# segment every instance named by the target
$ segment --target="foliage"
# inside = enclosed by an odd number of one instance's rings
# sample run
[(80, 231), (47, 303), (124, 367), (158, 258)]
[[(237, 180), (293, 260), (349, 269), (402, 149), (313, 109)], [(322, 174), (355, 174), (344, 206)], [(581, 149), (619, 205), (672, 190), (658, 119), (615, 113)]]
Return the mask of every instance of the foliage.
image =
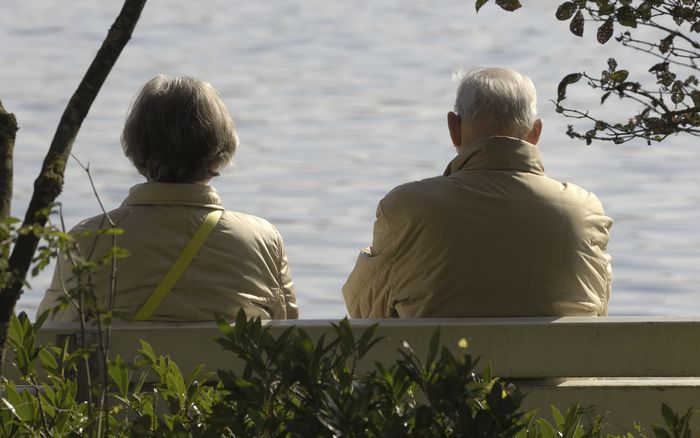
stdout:
[[(631, 71), (619, 65), (617, 59), (609, 58), (604, 69), (598, 74), (582, 72), (569, 74), (559, 83), (556, 111), (568, 117), (587, 120), (593, 125), (586, 132), (579, 132), (570, 124), (567, 133), (572, 138), (583, 139), (588, 145), (594, 140), (612, 141), (617, 144), (640, 138), (648, 143), (661, 141), (673, 134), (700, 135), (700, 93), (697, 75), (700, 68), (697, 63), (700, 58), (700, 41), (695, 37), (700, 30), (700, 3), (695, 0), (574, 0), (561, 3), (554, 14), (559, 21), (569, 21), (569, 29), (574, 35), (583, 36), (588, 21), (596, 24), (596, 40), (601, 44), (607, 44), (617, 29), (621, 32), (614, 40), (627, 48), (647, 54), (652, 61), (648, 71), (649, 75), (645, 80), (640, 72)], [(619, 121), (607, 121), (593, 115), (587, 110), (567, 108), (562, 103), (566, 97), (566, 88), (584, 78), (589, 87), (601, 93), (600, 104), (605, 104), (611, 95), (633, 103), (638, 107), (636, 114)], [(516, 1), (496, 1), (501, 8), (511, 11), (521, 6)], [(477, 11), (489, 0), (476, 0)]]
[[(49, 221), (44, 225), (37, 224), (25, 225), (18, 218), (8, 217), (0, 222), (0, 289), (7, 287), (18, 277), (18, 273), (10, 269), (9, 256), (13, 246), (20, 236), (31, 234), (39, 238), (39, 243), (32, 259), (30, 274), (34, 278), (60, 254), (70, 263), (72, 277), (61, 280), (63, 295), (58, 298), (59, 306), (53, 309), (54, 314), (72, 305), (85, 320), (110, 320), (112, 315), (111, 309), (99, 308), (91, 281), (92, 275), (99, 269), (110, 269), (115, 260), (127, 257), (129, 252), (116, 246), (116, 236), (123, 234), (123, 230), (112, 226), (95, 230), (72, 234), (58, 228)], [(77, 245), (76, 237), (110, 238), (114, 241), (109, 251), (104, 254), (84, 254)], [(40, 214), (47, 217), (57, 212), (45, 210)], [(22, 283), (29, 287), (27, 279), (21, 278)]]
[[(63, 346), (40, 345), (36, 343), (37, 333), (47, 314), (32, 325), (25, 314), (12, 318), (9, 340), (15, 364), (21, 374), (21, 382), (2, 381), (3, 398), (0, 413), (0, 437), (26, 436), (31, 437), (108, 436), (118, 437), (147, 436), (200, 436), (212, 406), (221, 395), (221, 391), (206, 382), (210, 376), (197, 369), (185, 377), (168, 357), (155, 354), (148, 344), (142, 342), (141, 359), (129, 365), (119, 357), (107, 362), (108, 380), (96, 379), (87, 389), (93, 396), (86, 400), (79, 397), (79, 376), (97, 349), (97, 345), (71, 350), (67, 341)], [(145, 386), (148, 373), (157, 376), (154, 383)], [(107, 398), (102, 398), (103, 389), (107, 389)]]
[[(31, 234), (42, 240), (34, 255), (32, 261), (31, 276), (35, 277), (56, 257), (59, 251), (77, 252), (73, 237), (51, 225), (42, 226), (38, 224), (28, 225), (23, 225), (19, 219), (12, 217), (8, 217), (0, 221), (0, 289), (7, 287), (13, 280), (16, 274), (10, 269), (9, 260), (11, 250), (19, 236)], [(48, 217), (49, 211), (40, 211), (41, 215)]]
[(488, 372), (483, 377), (474, 372), (474, 363), (469, 355), (454, 357), (447, 348), (439, 347), (439, 331), (433, 336), (428, 360), (423, 364), (406, 343), (397, 363), (388, 368), (381, 364), (376, 365), (376, 370), (368, 373), (357, 373), (359, 362), (379, 339), (373, 337), (375, 325), (356, 340), (347, 320), (333, 326), (336, 337), (328, 342), (323, 336), (315, 344), (303, 330), (290, 329), (276, 339), (258, 321), (246, 322), (244, 315), (240, 315), (234, 328), (222, 321), (218, 322), (225, 337), (217, 340), (223, 347), (237, 354), (246, 364), (242, 372), (220, 371), (219, 376), (226, 396), (216, 409), (223, 421), (217, 432), (234, 436), (292, 436), (401, 437), (410, 436), (433, 437), (456, 436), (512, 436), (521, 428), (519, 408), (520, 396), (516, 389), (491, 378)]
[[(482, 374), (475, 371), (476, 362), (465, 352), (456, 356), (440, 344), (439, 330), (432, 336), (427, 360), (421, 361), (406, 343), (400, 351), (400, 358), (393, 364), (376, 363), (372, 371), (360, 372), (362, 360), (381, 339), (374, 336), (376, 327), (370, 328), (356, 339), (347, 320), (333, 325), (334, 336), (313, 340), (301, 329), (291, 328), (275, 338), (259, 319), (247, 321), (242, 311), (233, 327), (219, 319), (221, 335), (217, 342), (238, 358), (239, 369), (218, 371), (218, 380), (198, 368), (186, 375), (166, 356), (158, 355), (142, 340), (138, 358), (131, 364), (119, 357), (107, 361), (105, 378), (95, 378), (87, 389), (92, 397), (80, 397), (86, 381), (77, 378), (91, 362), (98, 347), (74, 348), (67, 342), (60, 345), (42, 345), (36, 340), (46, 314), (32, 324), (24, 314), (12, 319), (10, 330), (11, 356), (22, 377), (18, 382), (3, 381), (0, 411), (0, 437), (66, 437), (89, 436), (132, 437), (460, 437), (572, 438), (603, 437), (602, 419), (575, 405), (563, 413), (552, 407), (554, 422), (520, 411), (521, 396), (517, 388), (491, 376), (488, 366)], [(623, 438), (689, 438), (692, 409), (680, 417), (664, 405), (661, 409), (667, 426), (653, 426), (653, 435), (649, 435), (639, 426)]]

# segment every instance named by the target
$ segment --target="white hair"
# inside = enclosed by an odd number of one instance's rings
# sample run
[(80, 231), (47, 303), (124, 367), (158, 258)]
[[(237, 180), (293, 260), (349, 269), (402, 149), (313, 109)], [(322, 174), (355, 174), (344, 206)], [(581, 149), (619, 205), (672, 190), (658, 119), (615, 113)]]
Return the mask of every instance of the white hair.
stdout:
[(510, 69), (498, 68), (477, 68), (458, 75), (459, 84), (455, 101), (454, 110), (461, 118), (463, 123), (469, 123), (477, 130), (487, 128), (494, 134), (524, 138), (531, 130), (536, 118), (536, 91), (533, 83), (528, 77)]

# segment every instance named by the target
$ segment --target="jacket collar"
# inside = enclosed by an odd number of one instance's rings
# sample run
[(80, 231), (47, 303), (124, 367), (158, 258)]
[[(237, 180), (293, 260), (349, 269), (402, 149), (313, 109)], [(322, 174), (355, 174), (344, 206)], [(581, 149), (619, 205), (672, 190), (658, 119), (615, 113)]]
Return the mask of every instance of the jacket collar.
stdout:
[(213, 187), (204, 184), (182, 183), (170, 183), (148, 182), (133, 186), (130, 190), (129, 194), (121, 206), (147, 205), (176, 205), (198, 207), (202, 207), (214, 209), (224, 210), (219, 196), (217, 192)]
[(461, 170), (501, 170), (523, 172), (544, 175), (544, 169), (537, 146), (520, 139), (509, 137), (496, 136), (478, 140), (465, 147), (448, 165), (443, 176), (448, 176)]

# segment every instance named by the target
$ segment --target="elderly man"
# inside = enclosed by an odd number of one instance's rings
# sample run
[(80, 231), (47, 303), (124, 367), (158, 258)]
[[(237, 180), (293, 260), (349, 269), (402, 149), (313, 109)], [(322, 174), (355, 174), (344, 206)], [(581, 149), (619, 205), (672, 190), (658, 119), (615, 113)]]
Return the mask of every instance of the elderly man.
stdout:
[(530, 79), (512, 70), (495, 68), (473, 70), (464, 75), (458, 89), (454, 110), (447, 115), (449, 133), (458, 154), (449, 164), (443, 175), (401, 185), (390, 192), (378, 205), (372, 246), (361, 251), (354, 269), (342, 290), (351, 317), (368, 318), (411, 317), (462, 317), (606, 315), (611, 286), (610, 256), (606, 252), (612, 220), (605, 215), (601, 203), (595, 195), (573, 184), (561, 183), (546, 176), (537, 146), (543, 122), (536, 118), (536, 92)]

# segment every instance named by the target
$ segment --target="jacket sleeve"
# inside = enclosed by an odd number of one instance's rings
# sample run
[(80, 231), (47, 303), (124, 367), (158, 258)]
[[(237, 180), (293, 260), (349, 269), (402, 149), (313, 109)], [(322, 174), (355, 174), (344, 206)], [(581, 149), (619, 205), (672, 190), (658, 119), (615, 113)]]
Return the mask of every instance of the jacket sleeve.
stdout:
[(364, 249), (360, 253), (354, 268), (342, 289), (349, 315), (353, 318), (384, 318), (391, 317), (393, 313), (390, 300), (391, 288), (390, 280), (391, 268), (395, 259), (395, 248), (392, 244), (393, 240), (390, 226), (384, 211), (383, 205), (380, 201), (377, 211), (374, 225), (372, 246)]
[[(607, 316), (608, 312), (608, 304), (611, 296), (612, 282), (612, 268), (611, 257), (607, 250), (610, 230), (613, 224), (613, 220), (607, 216), (603, 216), (605, 225), (604, 226), (606, 231), (605, 235), (606, 237), (602, 249), (606, 258), (605, 275), (606, 282), (605, 286), (604, 295), (601, 299), (603, 302), (603, 312), (598, 316)], [(602, 204), (601, 206), (601, 213), (602, 211)]]
[(284, 308), (283, 315), (274, 315), (274, 318), (283, 319), (298, 319), (299, 315), (299, 311), (296, 302), (294, 287), (286, 253), (281, 236), (277, 231), (278, 262), (279, 282), (280, 292)]
[(602, 308), (597, 316), (606, 316), (608, 313), (608, 305), (611, 294), (612, 278), (612, 272), (611, 257), (607, 250), (610, 237), (610, 231), (614, 221), (606, 215), (601, 202), (595, 195), (591, 193), (591, 216), (593, 224), (590, 228), (593, 232), (590, 240), (594, 245), (595, 252), (598, 256), (599, 269), (601, 273), (601, 283), (602, 290), (598, 293)]

